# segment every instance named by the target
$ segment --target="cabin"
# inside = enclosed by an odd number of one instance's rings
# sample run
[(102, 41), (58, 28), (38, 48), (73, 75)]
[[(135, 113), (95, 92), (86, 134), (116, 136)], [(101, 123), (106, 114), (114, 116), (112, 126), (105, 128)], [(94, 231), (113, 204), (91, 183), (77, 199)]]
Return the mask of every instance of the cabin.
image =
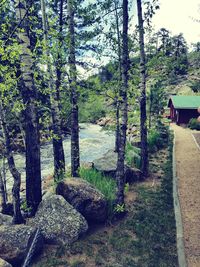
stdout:
[(198, 110), (197, 110), (200, 106), (200, 96), (182, 96), (173, 95), (175, 96), (171, 96), (168, 102), (168, 106), (170, 109), (170, 114), (169, 118), (174, 122), (179, 125), (180, 124), (187, 124), (190, 120), (192, 118), (197, 118), (199, 115)]

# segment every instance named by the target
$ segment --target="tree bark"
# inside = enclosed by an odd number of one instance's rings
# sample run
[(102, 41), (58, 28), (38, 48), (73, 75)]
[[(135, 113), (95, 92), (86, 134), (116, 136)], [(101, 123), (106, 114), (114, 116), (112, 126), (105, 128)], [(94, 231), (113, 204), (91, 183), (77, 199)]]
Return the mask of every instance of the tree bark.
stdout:
[(148, 155), (147, 134), (147, 124), (146, 103), (146, 62), (145, 58), (144, 41), (144, 29), (143, 24), (142, 7), (141, 0), (137, 0), (138, 19), (139, 31), (139, 36), (140, 56), (140, 80), (141, 78), (140, 85), (141, 94), (140, 101), (140, 124), (141, 144), (141, 169), (143, 178), (146, 178), (148, 175)]
[[(5, 112), (1, 101), (0, 103), (0, 117), (3, 131), (5, 142), (6, 157), (8, 162), (9, 169), (14, 179), (14, 182), (12, 190), (13, 208), (14, 210), (13, 223), (18, 224), (22, 223), (25, 221), (24, 220), (21, 213), (20, 206), (20, 191), (21, 179), (21, 175), (17, 169), (15, 165), (14, 158), (12, 152), (11, 143), (9, 133), (9, 131), (7, 127), (5, 116)], [(4, 189), (4, 187), (1, 187), (1, 189)]]
[(57, 92), (58, 88), (54, 84), (53, 75), (53, 71), (51, 66), (50, 57), (50, 53), (48, 43), (48, 30), (46, 13), (46, 9), (45, 0), (41, 0), (42, 16), (43, 25), (44, 39), (44, 44), (45, 48), (46, 58), (48, 73), (48, 83), (50, 91), (50, 99), (51, 111), (52, 119), (53, 141), (54, 163), (54, 178), (57, 179), (57, 178), (62, 176), (65, 171), (65, 161), (62, 136), (61, 125), (60, 113)]
[[(116, 27), (117, 33), (117, 37), (118, 55), (118, 59), (119, 65), (118, 63), (119, 79), (119, 87), (121, 86), (122, 76), (122, 67), (121, 50), (121, 42), (119, 26), (119, 22), (118, 13), (117, 9), (118, 9), (117, 1), (116, 0), (114, 1), (115, 9)], [(119, 109), (120, 107), (118, 97), (116, 97), (116, 130), (115, 147), (115, 151), (118, 152), (119, 152), (119, 145), (120, 133), (119, 116)]]
[(4, 184), (3, 178), (1, 173), (1, 169), (0, 171), (0, 213), (5, 213), (7, 201), (6, 200), (6, 194)]
[(78, 171), (80, 164), (79, 142), (79, 133), (78, 112), (78, 106), (77, 85), (77, 79), (76, 60), (75, 51), (76, 53), (75, 46), (75, 36), (74, 15), (74, 1), (72, 0), (68, 0), (68, 17), (69, 39), (69, 85), (71, 93), (71, 174), (74, 178), (75, 177), (79, 176)]
[(127, 101), (128, 79), (129, 60), (128, 45), (128, 0), (123, 0), (123, 31), (122, 42), (123, 40), (122, 49), (122, 86), (120, 90), (120, 96), (121, 100), (120, 104), (120, 108), (122, 116), (122, 120), (120, 124), (120, 130), (119, 147), (116, 177), (118, 189), (116, 197), (116, 204), (119, 205), (124, 205), (124, 182), (125, 184), (124, 175), (124, 169), (125, 151), (126, 141), (127, 119)]
[(18, 37), (21, 47), (22, 52), (21, 57), (21, 63), (20, 67), (21, 73), (21, 91), (23, 100), (25, 107), (24, 115), (25, 119), (25, 123), (26, 161), (26, 196), (27, 206), (31, 208), (32, 215), (34, 215), (36, 211), (38, 206), (42, 199), (41, 184), (41, 173), (40, 150), (40, 140), (38, 124), (37, 108), (36, 97), (36, 88), (34, 83), (33, 68), (33, 58), (31, 54), (30, 46), (29, 27), (29, 22), (27, 14), (28, 10), (28, 1), (22, 0), (15, 0), (15, 4), (16, 16), (18, 22), (20, 26), (20, 29), (17, 33)]

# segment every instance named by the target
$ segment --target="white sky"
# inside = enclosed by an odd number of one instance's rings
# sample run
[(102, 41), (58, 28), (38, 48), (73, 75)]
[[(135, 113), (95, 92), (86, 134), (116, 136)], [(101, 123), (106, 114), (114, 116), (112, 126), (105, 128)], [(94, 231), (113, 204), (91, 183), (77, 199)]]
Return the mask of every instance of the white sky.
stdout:
[(200, 20), (200, 0), (160, 0), (160, 9), (156, 11), (156, 13), (153, 18), (153, 25), (155, 25), (155, 29), (158, 30), (163, 27), (169, 30), (174, 34), (182, 33), (187, 40), (188, 44), (193, 43), (200, 41), (200, 22), (193, 21), (193, 19)]

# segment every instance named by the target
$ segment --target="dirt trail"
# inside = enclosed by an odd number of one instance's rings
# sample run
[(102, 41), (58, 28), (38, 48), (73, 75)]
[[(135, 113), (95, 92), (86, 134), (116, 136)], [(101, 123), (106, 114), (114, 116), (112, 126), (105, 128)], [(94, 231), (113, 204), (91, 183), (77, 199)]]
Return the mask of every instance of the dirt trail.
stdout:
[(200, 267), (200, 152), (196, 145), (189, 129), (185, 129), (176, 125), (172, 125), (172, 128), (175, 132), (175, 146), (176, 168), (178, 180), (178, 187), (182, 218), (183, 226), (183, 230), (185, 251), (188, 267)]

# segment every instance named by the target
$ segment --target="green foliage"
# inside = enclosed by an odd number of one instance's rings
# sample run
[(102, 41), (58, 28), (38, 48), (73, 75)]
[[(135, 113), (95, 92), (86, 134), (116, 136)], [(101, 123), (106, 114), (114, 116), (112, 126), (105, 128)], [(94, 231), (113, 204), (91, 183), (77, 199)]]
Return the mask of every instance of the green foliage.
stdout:
[(112, 215), (113, 211), (113, 206), (115, 198), (116, 192), (116, 182), (114, 179), (107, 177), (104, 176), (99, 172), (93, 169), (90, 169), (80, 168), (79, 175), (80, 173), (80, 177), (84, 179), (93, 185), (104, 195), (108, 202), (109, 215)]
[(149, 129), (148, 136), (148, 140), (147, 138), (148, 144), (149, 153), (150, 152), (154, 152), (158, 151), (158, 150), (163, 148), (168, 144), (168, 140), (169, 130), (168, 126), (166, 126), (159, 121), (158, 121), (156, 126), (153, 128)]
[(200, 130), (200, 122), (197, 121), (197, 119), (193, 118), (191, 119), (190, 120), (188, 124), (188, 127), (193, 130)]
[(131, 143), (127, 142), (126, 146), (126, 150), (125, 159), (128, 165), (128, 166), (135, 167), (139, 169), (140, 167), (140, 160), (141, 162), (140, 155), (140, 148), (136, 147), (131, 145)]
[(91, 94), (86, 101), (85, 99), (80, 102), (79, 109), (79, 114), (80, 122), (89, 122), (93, 123), (95, 122), (102, 117), (105, 117), (106, 113), (106, 106), (103, 97), (97, 95)]
[(124, 203), (122, 204), (117, 204), (114, 208), (114, 212), (117, 213), (124, 213), (125, 211), (125, 204)]
[(25, 199), (21, 204), (21, 210), (23, 210), (25, 212), (31, 212), (32, 208), (30, 206), (29, 208)]
[(191, 81), (189, 85), (190, 87), (193, 91), (193, 92), (197, 93), (200, 92), (200, 81), (198, 80), (194, 80), (196, 81)]

